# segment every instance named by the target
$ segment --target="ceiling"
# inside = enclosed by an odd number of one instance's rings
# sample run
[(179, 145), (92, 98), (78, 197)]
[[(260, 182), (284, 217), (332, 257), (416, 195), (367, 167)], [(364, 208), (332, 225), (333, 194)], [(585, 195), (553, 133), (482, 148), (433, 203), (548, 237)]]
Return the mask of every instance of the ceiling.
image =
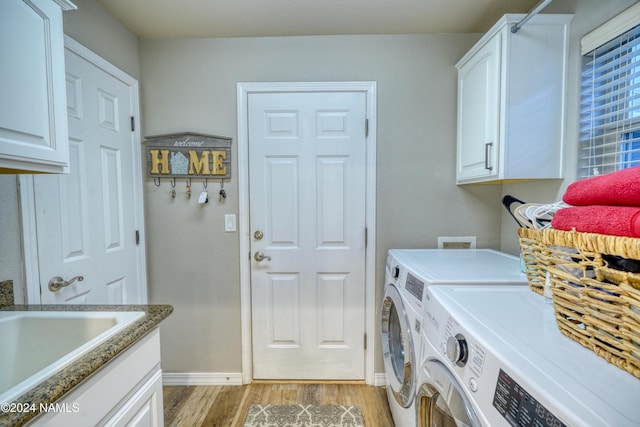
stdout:
[(104, 8), (119, 20), (140, 39), (159, 38), (240, 37), (374, 34), (419, 34), (485, 32), (505, 13), (526, 13), (537, 4), (539, 0), (97, 0)]

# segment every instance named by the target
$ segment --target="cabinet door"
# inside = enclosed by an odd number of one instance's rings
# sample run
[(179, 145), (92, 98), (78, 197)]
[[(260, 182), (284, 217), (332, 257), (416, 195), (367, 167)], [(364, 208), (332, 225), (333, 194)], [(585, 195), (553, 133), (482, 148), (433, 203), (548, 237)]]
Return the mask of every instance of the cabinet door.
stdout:
[(63, 172), (68, 162), (68, 145), (66, 109), (66, 97), (62, 21), (61, 7), (52, 0), (1, 0), (0, 5), (0, 53), (2, 60), (0, 73), (0, 170), (5, 168), (46, 172)]
[(161, 371), (159, 368), (150, 379), (145, 382), (124, 404), (113, 417), (104, 424), (105, 427), (162, 427), (164, 424), (162, 394), (162, 378)]
[(470, 60), (460, 67), (458, 74), (457, 177), (458, 182), (471, 179), (496, 176), (499, 172), (498, 157), (500, 145), (499, 137), (500, 77), (501, 36), (499, 32), (495, 37), (482, 47)]

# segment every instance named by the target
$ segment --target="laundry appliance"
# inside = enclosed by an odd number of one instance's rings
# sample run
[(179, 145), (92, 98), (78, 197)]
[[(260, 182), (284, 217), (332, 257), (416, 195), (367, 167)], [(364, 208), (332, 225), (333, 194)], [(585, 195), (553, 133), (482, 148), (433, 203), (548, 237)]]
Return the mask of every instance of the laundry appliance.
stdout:
[(565, 427), (625, 427), (638, 426), (640, 422), (640, 380), (623, 370), (618, 368), (562, 334), (556, 324), (551, 300), (520, 286), (452, 286), (448, 287), (430, 287), (426, 290), (422, 351), (415, 404), (417, 425), (421, 427), (509, 427), (514, 426)]
[(388, 251), (385, 274), (385, 294), (381, 311), (381, 339), (386, 377), (386, 387), (389, 403), (396, 427), (414, 427), (416, 423), (414, 403), (422, 337), (424, 308), (423, 303), (427, 287), (434, 285), (473, 284), (492, 284), (527, 285), (526, 276), (521, 272), (519, 258), (490, 249), (394, 249)]

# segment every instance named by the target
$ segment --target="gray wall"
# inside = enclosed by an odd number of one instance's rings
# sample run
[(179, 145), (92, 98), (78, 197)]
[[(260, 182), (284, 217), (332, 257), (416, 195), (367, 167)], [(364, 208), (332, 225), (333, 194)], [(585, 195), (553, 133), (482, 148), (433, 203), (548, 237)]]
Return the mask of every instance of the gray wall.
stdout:
[[(580, 38), (633, 4), (638, 0), (557, 0), (545, 9), (545, 13), (574, 13), (574, 18), (571, 23), (570, 50), (569, 60), (564, 155), (564, 180), (557, 180), (504, 185), (502, 194), (511, 194), (524, 201), (542, 203), (552, 203), (561, 200), (567, 186), (576, 179), (577, 172), (579, 105), (580, 75), (582, 63), (582, 58), (580, 54)], [(501, 247), (504, 252), (518, 253), (519, 249), (517, 234), (517, 227), (515, 221), (503, 209), (501, 232)]]
[[(236, 83), (258, 81), (313, 81), (376, 80), (378, 89), (377, 214), (377, 298), (382, 296), (386, 250), (395, 247), (436, 247), (438, 235), (478, 235), (478, 245), (499, 248), (500, 188), (495, 186), (459, 187), (455, 185), (455, 140), (456, 76), (454, 64), (479, 37), (476, 33), (442, 35), (299, 37), (275, 38), (141, 40), (143, 134), (150, 135), (182, 131), (192, 131), (230, 136), (237, 142), (236, 115)], [(223, 232), (223, 214), (238, 212), (237, 181), (237, 163), (233, 161), (231, 182), (224, 184), (229, 196), (222, 205), (215, 200), (204, 208), (184, 199), (170, 200), (168, 181), (156, 188), (152, 181), (147, 181), (145, 193), (151, 301), (172, 303), (176, 311), (164, 325), (163, 368), (168, 372), (241, 372), (239, 257), (238, 235)], [(381, 357), (378, 353), (377, 373), (382, 371)], [(201, 191), (201, 183), (195, 182), (193, 190)], [(237, 158), (235, 144), (232, 158)]]
[(125, 28), (119, 21), (114, 18), (99, 4), (92, 0), (72, 0), (78, 10), (64, 12), (63, 17), (64, 33), (102, 57), (131, 76), (139, 80), (140, 76), (139, 48), (138, 39)]
[[(555, 202), (575, 176), (580, 37), (613, 15), (636, 2), (629, 0), (556, 0), (544, 12), (576, 13), (572, 23), (564, 181), (503, 185), (454, 185), (456, 84), (454, 64), (480, 36), (475, 34), (214, 39), (138, 40), (92, 0), (76, 0), (79, 10), (65, 13), (65, 33), (141, 81), (142, 136), (171, 132), (192, 131), (230, 136), (237, 142), (235, 83), (241, 81), (306, 81), (373, 80), (378, 82), (377, 222), (377, 298), (382, 296), (385, 254), (391, 247), (435, 247), (437, 235), (477, 235), (478, 245), (518, 253), (514, 224), (499, 203), (503, 194), (513, 194), (530, 201)], [(157, 189), (151, 181), (145, 182), (145, 199), (148, 271), (151, 302), (174, 304), (175, 312), (162, 326), (162, 355), (164, 372), (194, 372), (237, 373), (241, 370), (240, 312), (238, 234), (223, 232), (223, 214), (238, 212), (237, 165), (234, 159), (231, 182), (225, 184), (228, 197), (222, 205), (215, 200), (204, 208), (180, 198), (170, 201), (167, 181)], [(11, 176), (0, 179), (3, 229), (15, 226), (17, 204)], [(16, 235), (2, 242), (2, 254), (20, 250)], [(0, 280), (19, 260), (6, 261), (4, 254)], [(379, 350), (375, 370), (383, 372)], [(193, 182), (193, 191), (199, 191), (201, 184)], [(178, 183), (179, 194), (185, 183)]]
[[(628, 0), (601, 2), (597, 0), (556, 0), (545, 13), (575, 13), (571, 33), (567, 126), (565, 138), (565, 180), (503, 185), (455, 185), (455, 63), (480, 35), (447, 34), (443, 35), (371, 36), (164, 40), (141, 40), (143, 131), (148, 135), (188, 130), (229, 136), (237, 140), (235, 82), (257, 81), (374, 80), (378, 83), (377, 275), (376, 284), (378, 301), (383, 289), (385, 252), (392, 247), (434, 247), (438, 235), (478, 235), (478, 246), (498, 248), (517, 255), (519, 249), (513, 221), (499, 203), (503, 194), (514, 194), (525, 200), (547, 202), (558, 200), (565, 186), (575, 179), (578, 94), (580, 66), (579, 37), (635, 2)], [(241, 365), (238, 237), (223, 232), (223, 214), (237, 212), (236, 179), (226, 185), (229, 197), (223, 205), (209, 205), (204, 212), (193, 204), (169, 202), (167, 185), (158, 189), (148, 181), (145, 192), (151, 301), (173, 303), (177, 310), (164, 327), (163, 367), (169, 372), (240, 372)], [(383, 371), (378, 351), (375, 371)]]
[(14, 300), (18, 303), (24, 302), (24, 276), (22, 258), (20, 215), (18, 200), (18, 190), (15, 175), (0, 175), (0, 281), (8, 280), (12, 280), (14, 287)]

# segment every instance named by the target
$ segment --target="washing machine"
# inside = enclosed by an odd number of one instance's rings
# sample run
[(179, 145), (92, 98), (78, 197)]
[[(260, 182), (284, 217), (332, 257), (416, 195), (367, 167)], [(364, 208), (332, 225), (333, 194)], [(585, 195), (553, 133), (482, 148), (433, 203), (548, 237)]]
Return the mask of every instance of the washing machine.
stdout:
[(425, 298), (423, 344), (415, 403), (417, 425), (421, 427), (505, 427), (510, 426), (571, 427), (630, 427), (640, 425), (640, 380), (611, 364), (562, 334), (555, 323), (552, 301), (537, 294), (524, 286), (480, 286), (428, 287)]
[(408, 269), (402, 261), (402, 251), (389, 251), (385, 271), (385, 293), (381, 313), (381, 339), (386, 377), (386, 391), (394, 422), (397, 427), (415, 427), (415, 411), (413, 405), (416, 387), (416, 371), (419, 361), (417, 352), (421, 347), (421, 339), (424, 291), (424, 283), (419, 281)]
[(526, 276), (521, 272), (519, 258), (490, 249), (393, 249), (388, 251), (385, 273), (385, 292), (381, 313), (381, 340), (386, 378), (386, 388), (389, 404), (396, 427), (414, 427), (416, 423), (414, 402), (416, 393), (417, 369), (421, 354), (424, 307), (423, 303), (427, 287), (434, 285), (448, 285), (464, 283), (480, 284), (497, 283), (523, 286), (527, 284)]

